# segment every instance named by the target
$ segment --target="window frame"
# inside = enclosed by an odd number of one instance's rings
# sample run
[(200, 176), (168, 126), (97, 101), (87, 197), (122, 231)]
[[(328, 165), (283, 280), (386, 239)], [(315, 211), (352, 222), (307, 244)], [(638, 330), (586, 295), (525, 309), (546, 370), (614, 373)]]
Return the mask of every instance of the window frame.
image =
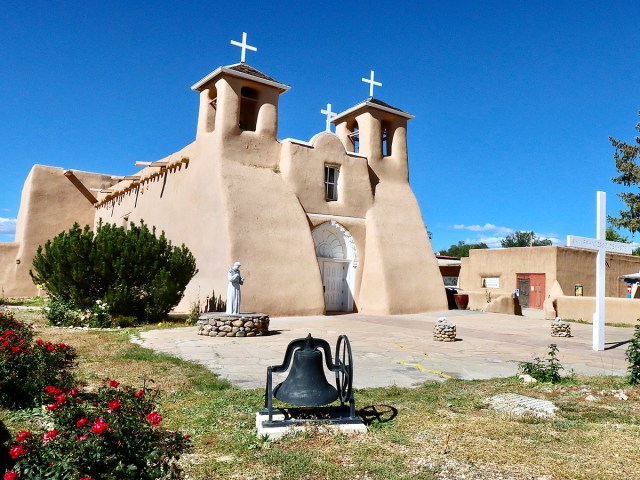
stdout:
[[(338, 201), (338, 190), (340, 174), (340, 167), (336, 165), (325, 164), (324, 169), (325, 201)], [(331, 174), (333, 174), (333, 178), (331, 178)]]

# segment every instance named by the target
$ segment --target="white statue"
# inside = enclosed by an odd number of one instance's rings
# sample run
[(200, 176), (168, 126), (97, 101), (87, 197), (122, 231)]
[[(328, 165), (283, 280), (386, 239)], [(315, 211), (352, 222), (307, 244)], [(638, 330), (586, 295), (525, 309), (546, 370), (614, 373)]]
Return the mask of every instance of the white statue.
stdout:
[(227, 292), (226, 313), (229, 314), (240, 314), (240, 306), (241, 298), (240, 285), (244, 284), (244, 279), (240, 274), (240, 262), (235, 262), (233, 266), (229, 269), (228, 276), (229, 283)]

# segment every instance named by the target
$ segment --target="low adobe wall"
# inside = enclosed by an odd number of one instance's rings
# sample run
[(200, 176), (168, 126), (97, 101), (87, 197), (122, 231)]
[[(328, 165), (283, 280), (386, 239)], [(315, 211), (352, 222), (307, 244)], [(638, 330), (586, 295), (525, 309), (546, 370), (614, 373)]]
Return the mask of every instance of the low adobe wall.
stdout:
[[(491, 296), (489, 297), (486, 290), (480, 291), (461, 291), (460, 293), (469, 294), (469, 300), (468, 309), (473, 310), (477, 310), (490, 313), (498, 313), (514, 315), (522, 315), (521, 309), (514, 299), (512, 293), (503, 291), (493, 290), (489, 290)], [(488, 297), (491, 299), (487, 302)]]
[[(552, 300), (555, 308), (555, 315), (563, 319), (581, 320), (591, 323), (593, 315), (595, 311), (595, 297), (558, 296)], [(636, 299), (620, 298), (615, 298), (607, 297), (605, 300), (605, 322), (612, 323), (621, 323), (629, 325), (636, 325), (637, 321), (640, 317), (640, 300)], [(545, 310), (547, 318), (549, 318), (553, 309)]]

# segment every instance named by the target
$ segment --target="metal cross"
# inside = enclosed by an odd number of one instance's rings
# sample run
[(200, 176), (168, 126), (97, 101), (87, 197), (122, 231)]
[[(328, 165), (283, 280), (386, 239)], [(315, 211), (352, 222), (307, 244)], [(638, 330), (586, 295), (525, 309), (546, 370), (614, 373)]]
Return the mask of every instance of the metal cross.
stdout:
[(242, 43), (233, 40), (229, 42), (235, 46), (241, 47), (242, 50), (241, 55), (241, 63), (245, 63), (246, 50), (257, 51), (257, 48), (249, 45), (247, 43), (247, 33), (243, 31), (242, 38)]
[(326, 111), (325, 109), (321, 109), (320, 112), (325, 115), (326, 115), (326, 131), (331, 131), (330, 126), (331, 119), (332, 119), (337, 116), (337, 114), (331, 110), (332, 106), (329, 102), (327, 105)]
[(369, 83), (370, 85), (370, 97), (373, 97), (373, 93), (374, 85), (377, 86), (382, 86), (382, 84), (383, 83), (374, 81), (374, 72), (375, 71), (371, 70), (370, 79), (362, 78), (361, 80), (365, 83)]

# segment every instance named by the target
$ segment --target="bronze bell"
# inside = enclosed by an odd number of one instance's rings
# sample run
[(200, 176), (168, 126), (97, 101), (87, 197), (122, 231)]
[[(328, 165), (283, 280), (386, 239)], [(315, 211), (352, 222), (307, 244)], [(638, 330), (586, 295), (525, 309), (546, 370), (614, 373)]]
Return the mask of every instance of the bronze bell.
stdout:
[(276, 398), (284, 402), (299, 406), (307, 406), (311, 407), (324, 405), (334, 402), (338, 397), (337, 389), (328, 383), (324, 373), (322, 352), (315, 347), (313, 339), (310, 334), (306, 339), (304, 347), (295, 351), (290, 372), (286, 379), (274, 388), (273, 393)]

